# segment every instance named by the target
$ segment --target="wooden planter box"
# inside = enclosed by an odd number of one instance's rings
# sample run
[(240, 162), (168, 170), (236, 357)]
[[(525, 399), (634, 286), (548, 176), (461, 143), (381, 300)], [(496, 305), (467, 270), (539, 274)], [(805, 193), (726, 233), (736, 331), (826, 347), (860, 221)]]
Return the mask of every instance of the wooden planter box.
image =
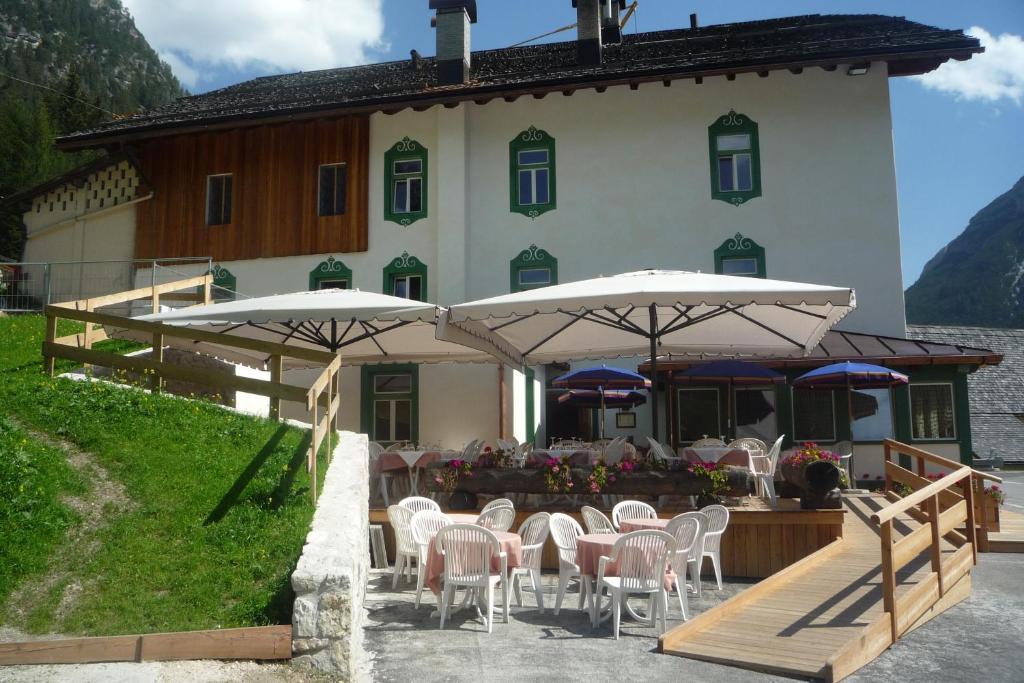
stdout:
[[(696, 496), (709, 486), (708, 478), (696, 476), (686, 471), (652, 471), (619, 475), (615, 481), (608, 484), (600, 494), (589, 494), (584, 484), (592, 469), (582, 468), (572, 468), (575, 489), (572, 495), (692, 495)], [(512, 493), (544, 494), (549, 493), (545, 482), (544, 469), (518, 469), (483, 468), (474, 470), (472, 477), (462, 477), (456, 489), (473, 493), (497, 494)], [(724, 495), (738, 497), (747, 496), (753, 489), (753, 477), (747, 469), (729, 467), (727, 471), (729, 479), (729, 489)], [(446, 466), (438, 462), (429, 467), (419, 481), (430, 491), (439, 491), (432, 470)]]
[(990, 532), (1000, 532), (999, 507), (1000, 507), (992, 496), (983, 494), (979, 496), (976, 493), (976, 497), (980, 500), (980, 504), (984, 507), (984, 512), (980, 508), (976, 511), (976, 515), (979, 525), (982, 519), (986, 520), (987, 530)]

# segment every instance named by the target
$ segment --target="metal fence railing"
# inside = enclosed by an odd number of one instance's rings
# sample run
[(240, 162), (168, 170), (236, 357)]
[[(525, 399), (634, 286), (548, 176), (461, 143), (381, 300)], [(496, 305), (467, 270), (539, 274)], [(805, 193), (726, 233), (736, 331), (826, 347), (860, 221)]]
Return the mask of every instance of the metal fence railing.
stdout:
[(0, 312), (42, 312), (46, 305), (91, 298), (125, 291), (144, 286), (153, 286), (211, 272), (212, 260), (206, 257), (130, 260), (48, 262), (0, 262)]

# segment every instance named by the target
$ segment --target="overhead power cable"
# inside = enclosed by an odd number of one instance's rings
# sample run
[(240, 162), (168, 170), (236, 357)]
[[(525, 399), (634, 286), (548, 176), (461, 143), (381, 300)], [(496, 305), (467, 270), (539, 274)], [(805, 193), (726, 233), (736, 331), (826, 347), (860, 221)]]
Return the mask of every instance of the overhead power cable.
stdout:
[(57, 90), (49, 86), (17, 77), (5, 72), (0, 71), (0, 75), (21, 83), (46, 90), (66, 99), (80, 103), (114, 117), (118, 116), (117, 114), (86, 100), (71, 96)]

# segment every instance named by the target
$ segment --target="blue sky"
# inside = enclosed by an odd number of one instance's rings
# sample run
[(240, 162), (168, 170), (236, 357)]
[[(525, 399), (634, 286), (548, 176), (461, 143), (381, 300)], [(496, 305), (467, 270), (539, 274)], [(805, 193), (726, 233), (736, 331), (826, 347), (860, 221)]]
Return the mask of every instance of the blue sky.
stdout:
[[(907, 0), (900, 2), (782, 0), (770, 3), (747, 0), (684, 3), (677, 0), (642, 0), (628, 31), (646, 31), (687, 26), (689, 12), (697, 12), (701, 25), (812, 13), (873, 13), (897, 15), (944, 28), (980, 27), (996, 38), (988, 59), (969, 73), (931, 76), (930, 87), (915, 78), (891, 79), (894, 136), (901, 220), (904, 284), (913, 284), (927, 260), (964, 228), (972, 215), (1024, 175), (1024, 41), (1024, 0)], [(426, 0), (215, 0), (124, 0), (144, 34), (193, 92), (201, 92), (260, 75), (407, 58), (411, 48), (432, 56), (435, 42)], [(501, 48), (575, 21), (570, 0), (479, 0), (479, 23), (473, 27), (473, 49)], [(575, 36), (571, 29), (548, 40), (566, 40)]]

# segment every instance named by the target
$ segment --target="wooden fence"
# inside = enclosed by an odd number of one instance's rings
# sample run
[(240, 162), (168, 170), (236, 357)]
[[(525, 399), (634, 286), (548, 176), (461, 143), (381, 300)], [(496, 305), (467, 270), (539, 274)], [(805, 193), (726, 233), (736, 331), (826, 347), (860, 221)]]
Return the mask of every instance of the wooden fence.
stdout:
[[(892, 502), (871, 516), (872, 523), (879, 527), (881, 542), (881, 563), (884, 611), (889, 615), (890, 640), (894, 643), (955, 586), (977, 562), (978, 530), (975, 502), (977, 483), (992, 477), (961, 464), (893, 440), (885, 440), (886, 497)], [(897, 573), (927, 551), (929, 555), (930, 572), (901, 595), (897, 595), (898, 581)], [(897, 516), (904, 514), (921, 523), (918, 527), (897, 538)], [(892, 453), (913, 457), (918, 463), (916, 474), (892, 461)], [(933, 482), (924, 477), (926, 463), (952, 470)], [(911, 492), (902, 498), (891, 489), (895, 481), (910, 487)], [(943, 553), (943, 539), (959, 547), (951, 553)]]
[[(232, 335), (129, 318), (96, 311), (101, 307), (144, 300), (158, 313), (161, 299), (205, 304), (211, 301), (212, 276), (207, 274), (173, 282), (158, 284), (115, 294), (46, 306), (46, 337), (42, 349), (46, 371), (53, 376), (57, 358), (114, 369), (126, 370), (151, 375), (151, 390), (160, 392), (165, 379), (184, 381), (220, 389), (232, 389), (270, 398), (270, 418), (280, 419), (282, 400), (302, 403), (310, 413), (312, 436), (307, 465), (311, 478), (311, 495), (315, 504), (317, 497), (317, 471), (316, 454), (326, 440), (328, 453), (340, 402), (339, 394), (340, 358), (334, 353)], [(269, 380), (237, 376), (232, 371), (187, 367), (165, 361), (163, 351), (171, 339), (199, 342), (266, 355), (270, 376)], [(131, 331), (135, 337), (144, 337), (151, 341), (152, 351), (149, 357), (128, 356), (92, 349), (93, 344), (107, 338), (106, 327)], [(281, 380), (284, 358), (293, 358), (323, 366), (321, 373), (309, 388), (287, 384)], [(55, 336), (60, 318), (85, 323), (85, 332), (59, 337)]]

